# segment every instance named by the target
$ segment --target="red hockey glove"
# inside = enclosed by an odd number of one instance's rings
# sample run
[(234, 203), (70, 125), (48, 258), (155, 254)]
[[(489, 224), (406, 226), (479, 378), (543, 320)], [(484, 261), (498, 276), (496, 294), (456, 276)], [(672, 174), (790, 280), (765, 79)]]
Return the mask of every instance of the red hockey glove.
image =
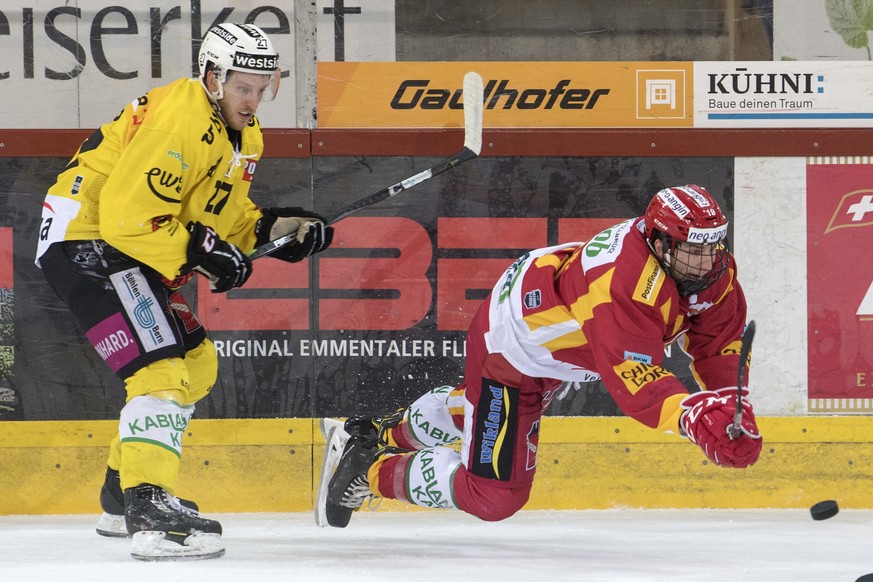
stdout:
[(187, 225), (190, 236), (187, 252), (188, 261), (182, 270), (182, 274), (195, 270), (200, 272), (208, 278), (212, 292), (217, 293), (225, 292), (244, 284), (252, 272), (252, 264), (248, 257), (236, 246), (221, 239), (213, 229), (198, 222), (192, 222)]
[(266, 243), (291, 233), (297, 232), (296, 240), (272, 252), (269, 256), (289, 262), (298, 262), (309, 256), (327, 249), (331, 244), (333, 236), (333, 227), (327, 226), (325, 218), (318, 214), (296, 207), (266, 208), (261, 209), (263, 216), (256, 225), (255, 232), (257, 238), (256, 245), (260, 246)]
[(751, 403), (746, 398), (748, 391), (743, 390), (741, 433), (737, 439), (731, 439), (728, 430), (732, 423), (737, 403), (737, 392), (735, 388), (725, 388), (715, 391), (703, 391), (688, 396), (680, 403), (684, 411), (680, 419), (680, 425), (684, 434), (701, 448), (707, 457), (718, 465), (726, 467), (744, 468), (756, 462), (762, 449), (762, 439), (756, 423)]

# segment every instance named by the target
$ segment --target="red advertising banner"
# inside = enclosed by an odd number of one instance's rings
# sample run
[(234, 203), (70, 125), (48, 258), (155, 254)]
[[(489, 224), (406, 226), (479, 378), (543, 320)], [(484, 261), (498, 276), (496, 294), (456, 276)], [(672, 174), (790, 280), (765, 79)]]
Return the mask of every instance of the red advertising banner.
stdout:
[(868, 159), (843, 158), (838, 160), (828, 158), (827, 163), (811, 160), (807, 167), (807, 197), (808, 339), (808, 382), (809, 412), (814, 413), (873, 413), (873, 261), (870, 256), (873, 245), (873, 166)]
[[(428, 318), (435, 292), (437, 330), (465, 331), (485, 295), (507, 267), (508, 258), (433, 258), (439, 251), (464, 249), (474, 253), (489, 249), (530, 249), (548, 246), (548, 218), (438, 217), (437, 245), (434, 249), (423, 225), (404, 217), (348, 217), (335, 226), (333, 256), (319, 257), (320, 269), (316, 284), (318, 290), (327, 293), (342, 291), (350, 292), (349, 298), (315, 298), (319, 314), (317, 328), (321, 330), (405, 330), (420, 324)], [(206, 285), (198, 287), (199, 318), (209, 330), (241, 331), (310, 330), (310, 299), (302, 294), (310, 285), (307, 263), (289, 264), (271, 260), (269, 270), (255, 269), (245, 288), (226, 295), (211, 293)], [(562, 218), (557, 221), (558, 242), (586, 241), (602, 230), (619, 222), (627, 217), (604, 218)], [(264, 290), (280, 291), (300, 297), (245, 297)], [(366, 249), (365, 256), (337, 256), (336, 250)], [(387, 298), (366, 297), (365, 291), (383, 290)], [(436, 260), (436, 282), (430, 279), (427, 272)], [(480, 291), (478, 299), (469, 299), (470, 291)]]

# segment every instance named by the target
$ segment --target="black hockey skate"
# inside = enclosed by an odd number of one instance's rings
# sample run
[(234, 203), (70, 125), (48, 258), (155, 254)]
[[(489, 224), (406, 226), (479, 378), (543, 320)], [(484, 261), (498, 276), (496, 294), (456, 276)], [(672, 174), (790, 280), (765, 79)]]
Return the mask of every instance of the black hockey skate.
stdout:
[(352, 417), (343, 424), (331, 419), (322, 419), (321, 429), (326, 441), (326, 445), (315, 511), (317, 526), (347, 527), (352, 513), (361, 507), (366, 500), (378, 497), (370, 490), (366, 472), (374, 461), (383, 454), (402, 451), (386, 445), (385, 430), (398, 424), (402, 414), (401, 410), (389, 416), (372, 418), (364, 417)]
[(360, 508), (367, 499), (374, 496), (370, 490), (367, 472), (377, 456), (378, 450), (377, 441), (364, 435), (351, 435), (343, 447), (343, 452), (336, 469), (329, 482), (325, 510), (327, 524), (333, 527), (346, 527), (354, 511)]
[(226, 550), (221, 541), (222, 528), (219, 522), (201, 517), (198, 512), (182, 506), (176, 498), (160, 488), (147, 483), (125, 490), (125, 514), (127, 531), (133, 538), (131, 554), (135, 559), (148, 561), (171, 560), (199, 560), (221, 557)]
[[(121, 489), (119, 472), (108, 467), (100, 494), (100, 503), (103, 512), (97, 523), (96, 531), (99, 535), (107, 537), (131, 537), (126, 528), (124, 501), (124, 494)], [(193, 501), (184, 499), (179, 499), (180, 504), (197, 512), (199, 506)]]
[(374, 417), (358, 416), (348, 418), (344, 423), (330, 419), (322, 419), (322, 434), (326, 436), (326, 427), (338, 425), (342, 427), (343, 445), (350, 436), (362, 436), (368, 439), (376, 441), (376, 446), (380, 449), (389, 448), (397, 450), (393, 447), (389, 447), (386, 434), (388, 429), (398, 426), (406, 409), (401, 409), (384, 416)]

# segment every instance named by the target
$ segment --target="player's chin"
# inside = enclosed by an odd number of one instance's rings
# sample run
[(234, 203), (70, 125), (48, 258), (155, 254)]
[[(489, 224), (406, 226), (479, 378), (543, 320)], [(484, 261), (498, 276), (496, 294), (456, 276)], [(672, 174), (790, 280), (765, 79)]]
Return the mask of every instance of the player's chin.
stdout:
[(244, 114), (238, 113), (233, 115), (230, 124), (231, 128), (237, 131), (242, 131), (250, 122), (254, 115), (253, 113)]

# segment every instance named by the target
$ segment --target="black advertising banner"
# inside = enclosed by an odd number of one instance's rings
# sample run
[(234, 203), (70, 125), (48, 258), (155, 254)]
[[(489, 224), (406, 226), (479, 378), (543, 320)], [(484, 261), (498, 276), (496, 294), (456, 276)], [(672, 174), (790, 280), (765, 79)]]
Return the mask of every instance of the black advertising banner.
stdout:
[[(587, 238), (626, 218), (642, 214), (652, 195), (662, 187), (696, 182), (710, 189), (731, 219), (733, 203), (733, 160), (729, 158), (608, 158), (488, 157), (475, 160), (338, 222), (333, 246), (313, 260), (291, 265), (267, 257), (255, 260), (255, 272), (245, 287), (224, 295), (210, 294), (206, 285), (188, 284), (183, 292), (209, 331), (219, 353), (219, 380), (209, 396), (197, 405), (198, 418), (320, 417), (383, 412), (399, 408), (433, 386), (458, 384), (463, 373), (464, 331), (470, 318), (504, 268), (528, 249)], [(43, 195), (67, 160), (51, 158), (0, 158), (0, 420), (115, 419), (124, 402), (124, 386), (107, 368), (33, 264)], [(261, 206), (302, 206), (326, 214), (440, 161), (435, 158), (389, 157), (317, 157), (306, 159), (262, 159), (251, 196)], [(548, 414), (573, 415), (618, 415), (619, 411), (603, 387), (598, 383), (565, 386)], [(687, 360), (674, 345), (667, 364), (690, 385)]]

